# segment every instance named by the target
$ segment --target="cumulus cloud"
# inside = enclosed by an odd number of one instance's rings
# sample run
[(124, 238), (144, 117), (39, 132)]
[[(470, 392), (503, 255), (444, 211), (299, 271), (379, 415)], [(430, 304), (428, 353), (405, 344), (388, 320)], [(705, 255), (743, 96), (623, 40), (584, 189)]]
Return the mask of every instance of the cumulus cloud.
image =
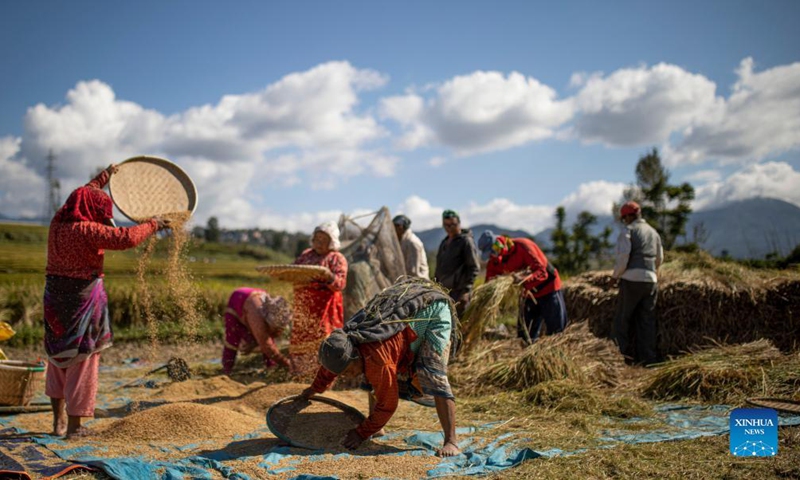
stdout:
[(45, 192), (46, 181), (35, 170), (25, 163), (13, 160), (19, 151), (21, 139), (13, 137), (0, 138), (0, 214), (10, 216), (33, 217), (41, 216), (44, 212), (44, 206), (42, 199)]
[(520, 204), (506, 198), (496, 198), (484, 203), (471, 202), (461, 205), (433, 205), (428, 200), (416, 195), (410, 196), (397, 207), (397, 212), (404, 213), (412, 219), (414, 228), (422, 230), (441, 226), (441, 212), (447, 208), (455, 208), (459, 213), (464, 224), (468, 226), (478, 224), (492, 224), (509, 229), (521, 229), (533, 234), (550, 227), (554, 224), (554, 215), (556, 207), (560, 205), (566, 207), (569, 223), (582, 211), (588, 211), (596, 215), (610, 215), (613, 201), (618, 201), (626, 184), (602, 181), (594, 181), (579, 185), (577, 189), (565, 197), (558, 204), (544, 205)]
[(514, 71), (506, 76), (496, 71), (477, 71), (467, 75), (454, 77), (433, 90), (429, 99), (413, 92), (400, 96), (381, 99), (380, 111), (384, 118), (389, 118), (398, 122), (405, 130), (397, 145), (402, 148), (412, 149), (430, 145), (448, 146), (460, 156), (510, 148), (533, 141), (552, 137), (556, 129), (571, 118), (573, 109), (570, 101), (558, 100), (556, 91), (534, 79)]
[(738, 79), (729, 98), (725, 101), (723, 107), (708, 117), (699, 119), (671, 149), (666, 157), (670, 164), (700, 163), (711, 160), (726, 162), (760, 161), (787, 151), (800, 147), (800, 63), (778, 66), (759, 73), (754, 72), (754, 62), (752, 58), (745, 58), (737, 71)]
[(694, 206), (697, 210), (712, 208), (722, 205), (727, 202), (756, 197), (763, 197), (776, 198), (800, 206), (800, 172), (796, 171), (790, 164), (783, 162), (768, 162), (752, 165), (720, 181), (710, 182), (697, 188)]
[(716, 84), (701, 75), (690, 73), (677, 66), (662, 63), (654, 66), (620, 69), (605, 77), (601, 75), (587, 76), (573, 76), (571, 84), (583, 86), (574, 99), (579, 110), (573, 129), (574, 135), (584, 142), (597, 142), (612, 146), (633, 146), (665, 142), (673, 132), (687, 127), (696, 121), (710, 115), (716, 115), (721, 107), (721, 100), (715, 96)]
[[(359, 112), (360, 92), (382, 87), (389, 79), (377, 71), (355, 68), (347, 62), (328, 62), (303, 72), (292, 73), (256, 92), (223, 96), (217, 104), (198, 106), (170, 116), (118, 98), (110, 86), (98, 80), (80, 82), (67, 93), (65, 104), (52, 106), (37, 105), (29, 109), (24, 119), (24, 131), (15, 151), (3, 159), (4, 178), (11, 184), (32, 174), (41, 184), (46, 154), (51, 148), (57, 156), (58, 174), (66, 191), (85, 183), (96, 168), (140, 154), (164, 155), (189, 170), (203, 194), (197, 216), (230, 214), (237, 225), (255, 217), (251, 200), (246, 196), (251, 184), (289, 186), (302, 182), (316, 188), (329, 188), (356, 175), (392, 176), (399, 158), (384, 151), (378, 142), (388, 134), (372, 114)], [(44, 209), (38, 206), (23, 214), (18, 208), (12, 213), (23, 216)], [(0, 195), (9, 196), (11, 191), (0, 186)]]

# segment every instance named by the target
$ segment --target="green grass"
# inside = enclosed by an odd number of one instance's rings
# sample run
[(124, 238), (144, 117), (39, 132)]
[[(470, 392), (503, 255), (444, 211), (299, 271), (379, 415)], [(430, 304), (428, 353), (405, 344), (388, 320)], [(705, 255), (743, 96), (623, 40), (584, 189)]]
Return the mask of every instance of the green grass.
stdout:
[[(198, 292), (198, 309), (203, 319), (197, 335), (202, 339), (220, 338), (223, 327), (222, 318), (229, 295), (235, 288), (245, 286), (263, 288), (273, 294), (291, 298), (292, 285), (282, 282), (274, 282), (256, 271), (255, 267), (266, 264), (291, 263), (292, 258), (264, 247), (247, 245), (207, 243), (203, 241), (191, 240), (186, 252), (187, 269)], [(18, 332), (7, 344), (14, 346), (23, 346), (40, 342), (42, 338), (42, 302), (45, 274), (48, 229), (42, 226), (11, 224), (0, 224), (0, 320), (9, 322)], [(125, 251), (106, 251), (104, 266), (106, 288), (109, 298), (109, 310), (117, 342), (145, 340), (148, 335), (144, 324), (143, 301), (135, 272), (143, 247)], [(154, 296), (153, 306), (157, 318), (162, 319), (159, 325), (159, 336), (165, 339), (178, 338), (183, 331), (173, 303), (168, 297), (162, 273), (166, 265), (168, 239), (160, 239), (148, 269), (147, 282)]]

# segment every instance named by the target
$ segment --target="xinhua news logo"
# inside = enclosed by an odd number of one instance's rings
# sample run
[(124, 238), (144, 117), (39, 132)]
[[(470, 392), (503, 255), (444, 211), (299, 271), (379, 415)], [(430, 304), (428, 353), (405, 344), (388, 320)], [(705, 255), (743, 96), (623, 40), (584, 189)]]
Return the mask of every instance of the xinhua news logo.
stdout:
[(730, 453), (736, 456), (763, 457), (775, 456), (778, 452), (778, 416), (775, 410), (763, 408), (750, 409), (740, 408), (732, 411), (730, 415)]

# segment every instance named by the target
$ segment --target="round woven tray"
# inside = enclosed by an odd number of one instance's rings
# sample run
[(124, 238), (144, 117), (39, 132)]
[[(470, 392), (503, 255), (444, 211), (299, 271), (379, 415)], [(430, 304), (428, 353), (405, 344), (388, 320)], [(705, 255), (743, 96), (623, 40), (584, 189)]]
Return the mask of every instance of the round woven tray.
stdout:
[(37, 392), (39, 384), (44, 377), (45, 368), (44, 364), (9, 360), (4, 360), (0, 362), (0, 405), (13, 406), (27, 406), (31, 401)]
[(327, 280), (331, 273), (329, 269), (325, 267), (312, 265), (299, 265), (290, 264), (286, 265), (269, 265), (256, 267), (256, 270), (278, 280), (294, 283), (308, 283), (317, 280)]
[[(307, 449), (318, 450), (320, 446), (309, 445), (293, 440), (286, 435), (285, 430), (289, 425), (283, 425), (280, 419), (281, 415), (285, 418), (294, 415), (298, 415), (311, 403), (295, 402), (299, 396), (290, 396), (277, 401), (268, 410), (266, 416), (267, 424), (269, 429), (276, 437), (293, 446)], [(363, 422), (366, 418), (360, 411), (342, 402), (329, 398), (318, 395), (314, 395), (309, 400), (326, 404), (338, 408), (356, 424)]]
[(155, 216), (170, 216), (169, 214), (193, 213), (197, 205), (197, 190), (191, 178), (177, 165), (165, 159), (151, 156), (138, 156), (126, 160), (118, 165), (118, 172), (110, 176), (109, 191), (114, 202), (121, 213), (133, 221), (140, 222)]
[(751, 398), (746, 401), (752, 405), (760, 407), (769, 408), (780, 411), (791, 413), (800, 413), (800, 401), (788, 399), (776, 398)]

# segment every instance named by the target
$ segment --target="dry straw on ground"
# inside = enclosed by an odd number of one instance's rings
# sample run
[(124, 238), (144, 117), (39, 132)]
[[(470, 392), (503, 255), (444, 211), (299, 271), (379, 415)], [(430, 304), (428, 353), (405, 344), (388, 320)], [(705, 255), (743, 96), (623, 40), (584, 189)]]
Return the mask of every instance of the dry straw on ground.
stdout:
[(618, 383), (620, 370), (624, 367), (624, 362), (616, 347), (611, 341), (595, 337), (589, 330), (585, 322), (571, 325), (562, 333), (543, 337), (530, 346), (520, 350), (519, 342), (499, 342), (481, 352), (477, 351), (461, 365), (456, 368), (455, 377), (463, 385), (466, 392), (482, 392), (492, 387), (498, 387), (519, 390), (523, 390), (540, 383), (554, 380), (571, 379), (588, 385), (603, 386), (613, 386)]
[(748, 396), (784, 396), (800, 398), (800, 357), (796, 355), (785, 356), (768, 340), (763, 339), (754, 342), (738, 345), (721, 345), (696, 351), (668, 362), (653, 370), (651, 378), (643, 390), (643, 395), (656, 400), (694, 400), (715, 403), (743, 403)]
[[(733, 344), (750, 342), (767, 337), (782, 351), (800, 350), (800, 286), (800, 274), (795, 270), (754, 270), (735, 263), (716, 260), (704, 253), (696, 254), (670, 254), (667, 261), (660, 269), (658, 306), (660, 349), (665, 354), (678, 354), (696, 346), (708, 345), (714, 341)], [(609, 272), (590, 272), (570, 279), (565, 285), (566, 306), (571, 320), (587, 319), (594, 334), (603, 337), (610, 336), (618, 294)]]

